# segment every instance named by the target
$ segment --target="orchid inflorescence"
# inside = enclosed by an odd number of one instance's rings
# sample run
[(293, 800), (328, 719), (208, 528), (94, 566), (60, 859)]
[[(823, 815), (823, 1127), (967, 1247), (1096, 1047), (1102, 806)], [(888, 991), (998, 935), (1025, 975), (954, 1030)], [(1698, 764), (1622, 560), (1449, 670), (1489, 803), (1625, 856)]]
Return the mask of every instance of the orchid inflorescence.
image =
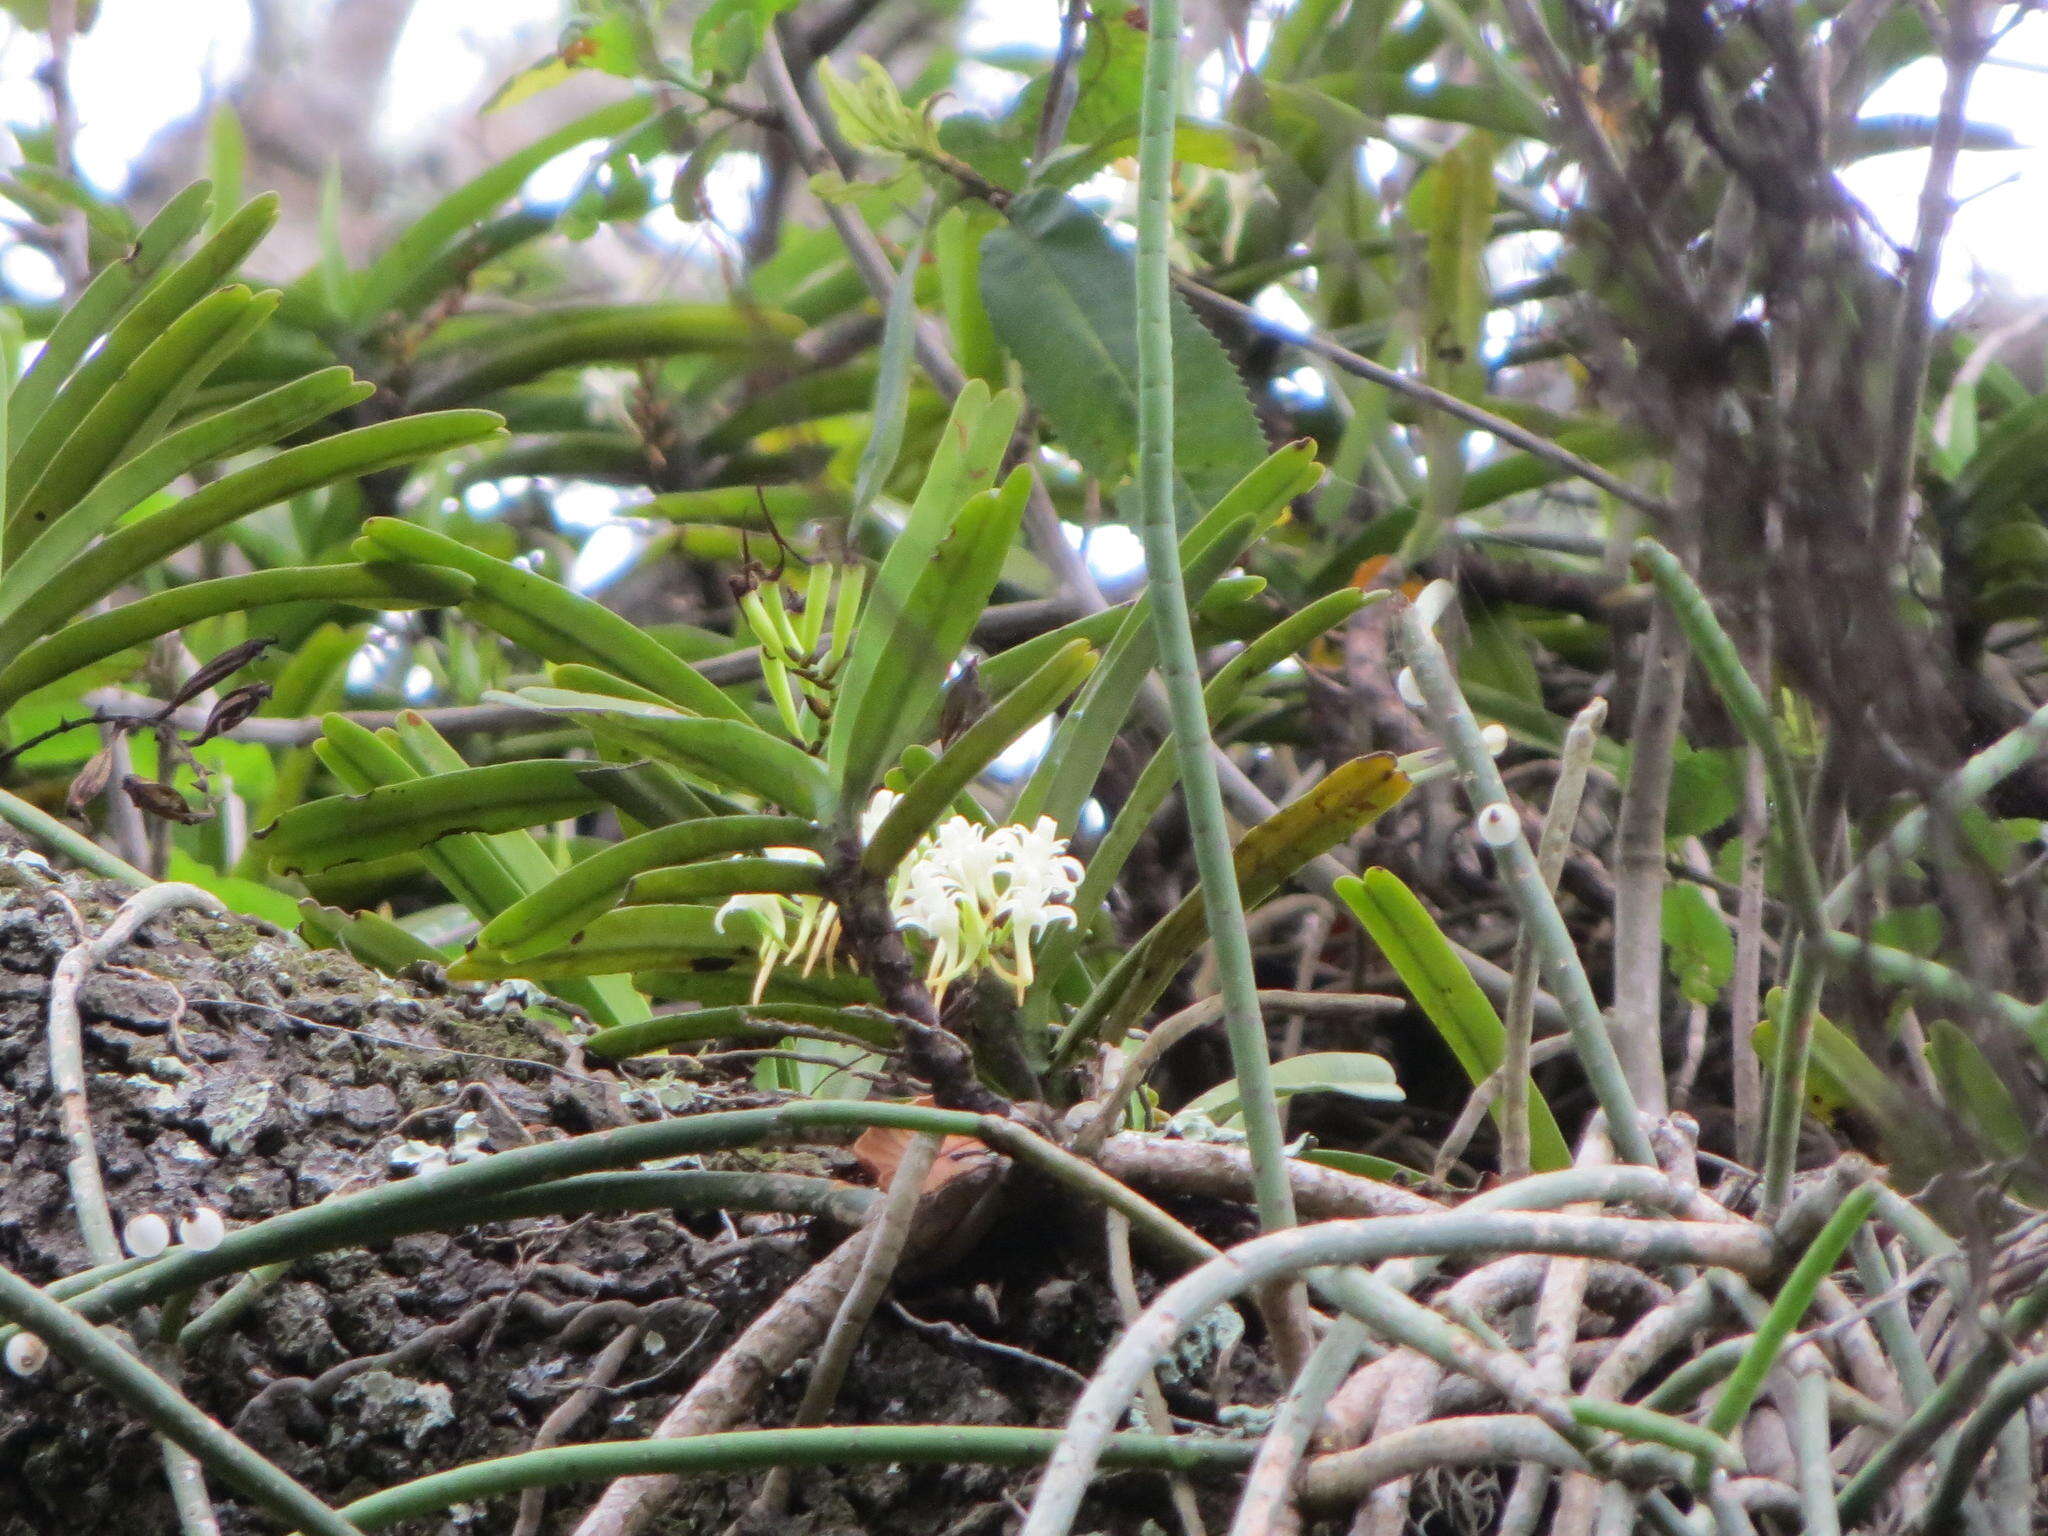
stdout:
[[(923, 837), (890, 878), (889, 905), (897, 929), (919, 934), (928, 950), (924, 981), (939, 1001), (959, 978), (981, 968), (990, 970), (1011, 984), (1020, 1002), (1034, 979), (1031, 944), (1047, 929), (1076, 921), (1070, 904), (1084, 873), (1050, 816), (1031, 824), (984, 827), (964, 816), (954, 814)], [(746, 893), (730, 897), (717, 914), (717, 927), (724, 932), (730, 919), (744, 915), (757, 931), (761, 955), (752, 998), (758, 1003), (777, 964), (800, 963), (803, 975), (833, 961), (840, 924), (837, 906), (818, 896)], [(868, 841), (901, 797), (893, 791), (880, 790), (862, 815), (862, 842)], [(769, 849), (774, 857), (818, 862), (818, 855), (808, 849)]]

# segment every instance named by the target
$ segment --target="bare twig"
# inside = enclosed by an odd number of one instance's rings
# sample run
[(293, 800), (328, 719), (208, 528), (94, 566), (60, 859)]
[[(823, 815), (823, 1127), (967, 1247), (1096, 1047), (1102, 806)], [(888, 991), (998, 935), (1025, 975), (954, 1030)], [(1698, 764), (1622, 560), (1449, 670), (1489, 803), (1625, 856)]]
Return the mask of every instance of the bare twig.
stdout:
[[(908, 1139), (885, 1194), (868, 1226), (873, 1233), (854, 1279), (841, 1301), (816, 1359), (793, 1422), (796, 1427), (823, 1423), (835, 1402), (864, 1329), (892, 1279), (910, 1234), (910, 1224), (940, 1147), (939, 1137), (919, 1134)], [(769, 1472), (743, 1523), (771, 1521), (785, 1512), (791, 1478), (786, 1467)]]
[(70, 1154), (67, 1171), (74, 1207), (89, 1256), (94, 1264), (111, 1264), (121, 1259), (121, 1249), (107, 1199), (92, 1127), (85, 1072), (78, 993), (91, 969), (131, 940), (143, 925), (155, 918), (179, 910), (225, 911), (220, 899), (192, 885), (165, 882), (143, 890), (125, 902), (101, 936), (72, 945), (59, 960), (51, 978), (47, 1015), (47, 1033), (51, 1080)]
[[(742, 1421), (769, 1385), (822, 1338), (841, 1299), (853, 1282), (873, 1233), (866, 1227), (848, 1239), (779, 1296), (698, 1379), (656, 1427), (655, 1436), (673, 1438), (717, 1432)], [(575, 1536), (633, 1536), (645, 1530), (681, 1484), (679, 1475), (653, 1474), (615, 1480), (575, 1527)]]
[[(537, 1450), (561, 1443), (600, 1399), (643, 1336), (645, 1330), (639, 1322), (626, 1324), (593, 1360), (581, 1384), (543, 1420), (528, 1448)], [(535, 1487), (522, 1492), (512, 1536), (537, 1536), (546, 1506), (546, 1489)]]
[(1887, 569), (1900, 558), (1912, 525), (1913, 475), (1919, 441), (1918, 425), (1933, 335), (1932, 292), (1957, 204), (1951, 192), (1955, 169), (1965, 139), (1968, 93), (1985, 50), (1976, 0), (1948, 0), (1943, 47), (1945, 79), (1920, 197), (1914, 246), (1908, 255), (1889, 352), (1895, 369), (1875, 489), (1873, 531)]
[[(1538, 960), (1528, 933), (1519, 935), (1513, 963), (1502, 1063), (1502, 1177), (1512, 1179), (1530, 1172), (1529, 1074)], [(1537, 863), (1546, 888), (1554, 892), (1570, 850), (1582, 796), (1608, 706), (1604, 698), (1596, 697), (1581, 709), (1566, 732), (1556, 779), (1538, 843)]]
[[(1137, 1288), (1131, 1250), (1129, 1222), (1119, 1212), (1104, 1211), (1107, 1260), (1113, 1295), (1124, 1327), (1131, 1325), (1144, 1309)], [(1190, 1484), (1183, 1475), (1169, 1474), (1169, 1493), (1183, 1536), (1206, 1536), (1206, 1530)], [(1147, 1371), (1140, 1385), (1140, 1403), (1147, 1425), (1155, 1434), (1171, 1435), (1174, 1422), (1154, 1371)]]

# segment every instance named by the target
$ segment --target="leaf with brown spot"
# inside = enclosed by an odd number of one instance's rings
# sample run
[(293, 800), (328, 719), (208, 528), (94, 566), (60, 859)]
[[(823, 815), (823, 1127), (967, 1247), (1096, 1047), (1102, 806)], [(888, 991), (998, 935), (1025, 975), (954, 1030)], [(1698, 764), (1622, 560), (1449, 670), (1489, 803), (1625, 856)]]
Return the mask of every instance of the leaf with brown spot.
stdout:
[[(1234, 859), (1242, 900), (1247, 910), (1270, 895), (1300, 868), (1347, 840), (1403, 798), (1412, 785), (1392, 754), (1381, 752), (1353, 759), (1333, 770), (1307, 792), (1246, 833), (1235, 848)], [(1196, 889), (1127, 952), (1096, 992), (1098, 1001), (1078, 1015), (1058, 1045), (1056, 1062), (1071, 1062), (1090, 1039), (1114, 1046), (1137, 1024), (1207, 935), (1206, 904)]]

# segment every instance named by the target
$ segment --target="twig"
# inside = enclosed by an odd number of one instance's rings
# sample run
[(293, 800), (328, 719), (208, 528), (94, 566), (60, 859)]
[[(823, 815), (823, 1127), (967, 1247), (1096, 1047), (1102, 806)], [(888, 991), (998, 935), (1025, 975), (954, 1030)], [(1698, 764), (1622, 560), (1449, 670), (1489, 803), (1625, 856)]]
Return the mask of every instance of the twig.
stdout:
[(1062, 9), (1058, 45), (1046, 82), (1045, 96), (1035, 134), (1032, 156), (1033, 165), (1040, 167), (1062, 142), (1078, 95), (1076, 68), (1082, 53), (1088, 9), (1087, 0), (1067, 0)]
[[(1518, 936), (1513, 965), (1500, 1076), (1502, 1097), (1502, 1177), (1509, 1179), (1525, 1176), (1530, 1170), (1530, 1118), (1529, 1095), (1537, 963), (1535, 950), (1526, 933)], [(1546, 889), (1554, 893), (1571, 846), (1581, 800), (1607, 710), (1606, 700), (1597, 696), (1580, 710), (1567, 730), (1537, 850), (1537, 865)]]
[[(600, 1399), (643, 1336), (645, 1330), (639, 1322), (627, 1323), (592, 1361), (581, 1384), (542, 1421), (529, 1446), (529, 1450), (541, 1450), (560, 1443)], [(523, 1491), (511, 1536), (538, 1536), (546, 1505), (546, 1492), (539, 1487)]]
[[(792, 1424), (796, 1428), (822, 1423), (833, 1407), (865, 1327), (893, 1278), (910, 1233), (910, 1225), (941, 1144), (938, 1137), (926, 1134), (909, 1138), (884, 1196), (870, 1221), (871, 1236), (853, 1280), (840, 1302), (814, 1364)], [(766, 1478), (742, 1523), (770, 1521), (785, 1514), (790, 1481), (787, 1469), (777, 1469)]]
[(91, 1122), (78, 1002), (79, 989), (92, 968), (130, 941), (142, 926), (160, 916), (179, 910), (226, 911), (217, 896), (185, 883), (163, 883), (142, 890), (125, 902), (101, 936), (74, 944), (60, 958), (52, 974), (47, 1007), (47, 1035), (51, 1085), (70, 1152), (67, 1173), (75, 1212), (89, 1257), (95, 1265), (113, 1264), (121, 1258), (121, 1248), (108, 1204)]
[(359, 1530), (282, 1470), (199, 1409), (112, 1338), (4, 1267), (0, 1267), (0, 1317), (23, 1327), (126, 1404), (162, 1436), (196, 1457), (206, 1468), (279, 1518), (286, 1526), (314, 1536), (363, 1536)]
[(1761, 1064), (1753, 1038), (1762, 1014), (1762, 961), (1768, 814), (1762, 756), (1753, 746), (1745, 751), (1740, 836), (1740, 874), (1730, 1006), (1730, 1049), (1737, 1160), (1753, 1168), (1760, 1159), (1764, 1108)]
[(1305, 332), (1186, 277), (1176, 277), (1176, 286), (1192, 300), (1226, 315), (1265, 336), (1285, 342), (1434, 411), (1463, 422), (1562, 469), (1662, 521), (1671, 518), (1671, 505), (1605, 470), (1593, 462), (1497, 414), (1377, 362), (1315, 333)]
[(1873, 528), (1883, 569), (1894, 568), (1902, 555), (1912, 524), (1913, 477), (1919, 441), (1919, 421), (1934, 330), (1931, 296), (1957, 205), (1950, 190), (1965, 136), (1968, 94), (1986, 47), (1978, 32), (1976, 0), (1949, 0), (1942, 51), (1945, 77), (1920, 198), (1914, 245), (1905, 258), (1906, 274), (1887, 353), (1894, 361), (1894, 374), (1873, 499)]
[[(819, 1341), (856, 1275), (873, 1234), (871, 1227), (853, 1235), (780, 1295), (699, 1378), (655, 1428), (654, 1437), (672, 1439), (705, 1435), (729, 1428), (749, 1413), (767, 1387)], [(681, 1485), (679, 1473), (626, 1476), (614, 1482), (575, 1527), (575, 1536), (632, 1536), (646, 1528)]]
[[(1116, 1211), (1104, 1212), (1107, 1265), (1112, 1292), (1123, 1327), (1128, 1327), (1142, 1313), (1143, 1305), (1138, 1292), (1131, 1251), (1129, 1222)], [(1139, 1397), (1146, 1424), (1156, 1434), (1164, 1436), (1173, 1434), (1173, 1419), (1154, 1371), (1147, 1371), (1141, 1381)], [(1169, 1495), (1184, 1536), (1206, 1536), (1206, 1530), (1191, 1488), (1184, 1476), (1168, 1475)]]
[(1612, 1028), (1631, 1086), (1646, 1113), (1662, 1114), (1666, 1100), (1661, 1033), (1663, 942), (1661, 922), (1668, 801), (1688, 669), (1685, 639), (1667, 604), (1654, 609), (1643, 643), (1636, 704), (1629, 735), (1630, 762), (1614, 832), (1615, 910)]

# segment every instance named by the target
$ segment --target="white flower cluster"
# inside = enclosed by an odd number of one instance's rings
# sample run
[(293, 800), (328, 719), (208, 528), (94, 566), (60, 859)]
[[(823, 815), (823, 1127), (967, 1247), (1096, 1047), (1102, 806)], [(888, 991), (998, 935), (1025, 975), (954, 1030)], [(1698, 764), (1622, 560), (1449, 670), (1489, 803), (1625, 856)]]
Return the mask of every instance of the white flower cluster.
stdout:
[[(986, 966), (1011, 983), (1020, 1002), (1034, 979), (1031, 945), (1046, 929), (1075, 922), (1071, 903), (1084, 873), (1051, 817), (1041, 817), (1033, 824), (984, 828), (956, 814), (941, 823), (911, 852), (892, 885), (892, 908), (898, 927), (923, 933), (932, 948), (925, 979), (937, 998), (964, 973)], [(883, 790), (864, 818), (864, 835), (879, 825), (896, 796)]]
[[(987, 828), (954, 814), (919, 842), (891, 878), (889, 906), (897, 928), (921, 935), (929, 950), (924, 979), (938, 1000), (964, 974), (987, 967), (1012, 985), (1020, 1001), (1035, 978), (1031, 946), (1046, 929), (1076, 921), (1070, 904), (1084, 873), (1051, 817), (1040, 817), (1035, 824)], [(761, 959), (753, 994), (758, 1001), (776, 964), (795, 960), (808, 976), (822, 960), (830, 967), (840, 925), (837, 907), (819, 897), (750, 893), (732, 896), (720, 909), (715, 923), (722, 932), (732, 918), (745, 916), (758, 933)], [(863, 814), (862, 843), (869, 841), (901, 797), (893, 791), (879, 790)], [(774, 857), (817, 862), (817, 854), (804, 849), (770, 849)]]

